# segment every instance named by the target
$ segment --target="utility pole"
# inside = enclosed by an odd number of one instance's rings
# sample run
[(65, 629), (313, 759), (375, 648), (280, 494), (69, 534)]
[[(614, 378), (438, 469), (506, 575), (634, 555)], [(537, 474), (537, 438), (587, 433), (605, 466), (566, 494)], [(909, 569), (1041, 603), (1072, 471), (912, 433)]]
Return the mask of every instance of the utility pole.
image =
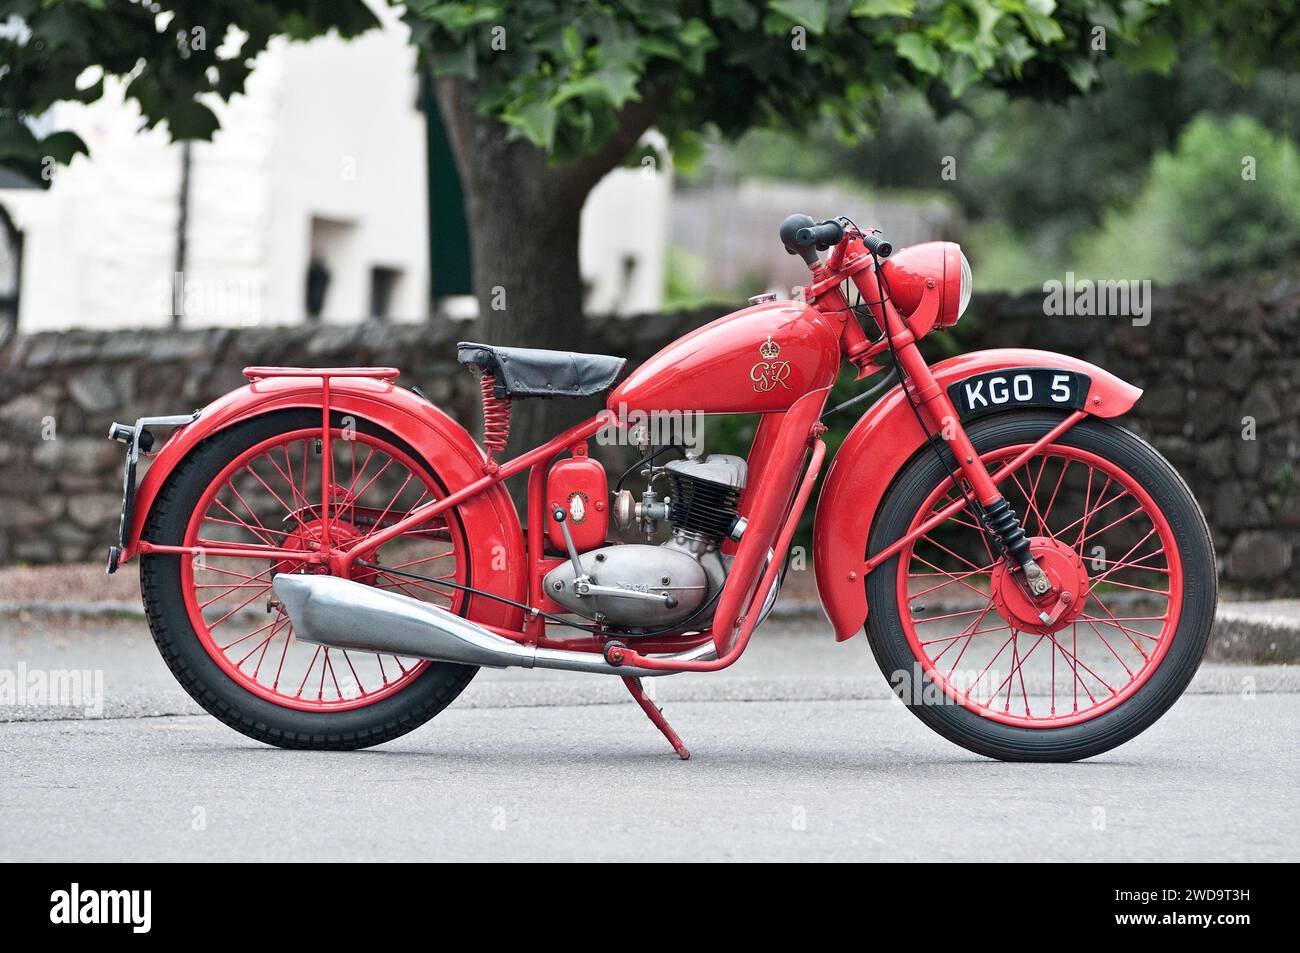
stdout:
[(191, 142), (185, 140), (181, 147), (181, 173), (178, 194), (178, 206), (172, 281), (171, 310), (171, 324), (173, 328), (180, 328), (184, 315), (184, 277), (187, 255), (187, 237), (190, 195), (190, 182), (192, 162)]

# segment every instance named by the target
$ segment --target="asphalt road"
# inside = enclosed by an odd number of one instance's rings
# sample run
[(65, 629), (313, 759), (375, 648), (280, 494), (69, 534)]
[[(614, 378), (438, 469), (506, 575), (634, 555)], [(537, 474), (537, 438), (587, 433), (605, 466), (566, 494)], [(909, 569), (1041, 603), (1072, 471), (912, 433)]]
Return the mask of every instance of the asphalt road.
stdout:
[(1300, 712), (1300, 674), (1293, 667), (1204, 666), (1189, 694), (1157, 725), (1128, 745), (1085, 763), (1054, 766), (1004, 765), (970, 755), (929, 731), (889, 697), (863, 640), (835, 646), (821, 622), (769, 622), (746, 657), (730, 673), (659, 680), (657, 696), (695, 756), (681, 763), (614, 680), (550, 673), (484, 672), (456, 704), (423, 729), (378, 749), (345, 754), (280, 751), (254, 743), (197, 711), (171, 680), (138, 621), (82, 623), (0, 619), (0, 668), (85, 668), (104, 672), (103, 710), (94, 713), (37, 704), (0, 706), (0, 860), (520, 860), (563, 859), (634, 860), (1290, 860), (1300, 858), (1300, 828), (1294, 822), (1300, 753), (1294, 739)]

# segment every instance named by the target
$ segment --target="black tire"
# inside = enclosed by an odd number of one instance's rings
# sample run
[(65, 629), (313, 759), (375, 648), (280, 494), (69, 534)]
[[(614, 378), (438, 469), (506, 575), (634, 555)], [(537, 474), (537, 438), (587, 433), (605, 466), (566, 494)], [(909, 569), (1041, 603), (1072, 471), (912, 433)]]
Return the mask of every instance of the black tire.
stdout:
[[(283, 748), (322, 750), (353, 750), (380, 744), (406, 734), (436, 716), (460, 694), (478, 671), (477, 667), (446, 663), (430, 663), (422, 674), (398, 692), (364, 707), (332, 712), (309, 712), (282, 706), (254, 694), (226, 674), (205, 650), (190, 620), (182, 591), (181, 555), (151, 554), (142, 557), (140, 573), (144, 604), (155, 643), (176, 679), (198, 704), (228, 726), (255, 740)], [(171, 473), (152, 507), (142, 536), (161, 545), (181, 545), (190, 516), (204, 492), (227, 464), (254, 444), (279, 434), (320, 424), (319, 411), (297, 410), (272, 413), (237, 424), (200, 442)], [(357, 430), (381, 437), (419, 461), (419, 455), (395, 436), (368, 422), (359, 421)], [(439, 476), (425, 464), (436, 481)]]
[[(1124, 468), (1152, 498), (1170, 524), (1183, 566), (1183, 601), (1175, 634), (1162, 661), (1135, 693), (1115, 707), (1079, 724), (1041, 729), (1000, 723), (959, 704), (925, 703), (942, 693), (923, 670), (919, 673), (921, 694), (903, 698), (909, 709), (927, 725), (956, 744), (982, 755), (1006, 761), (1065, 762), (1094, 756), (1129, 741), (1156, 721), (1180, 696), (1196, 672), (1207, 644), (1217, 598), (1214, 550), (1204, 518), (1186, 484), (1167, 461), (1145, 441), (1126, 428), (1087, 417), (1054, 442), (1092, 452)], [(903, 629), (897, 595), (898, 554), (871, 572), (865, 582), (870, 609), (866, 632), (875, 657), (887, 680), (900, 672), (916, 672), (917, 661)], [(948, 474), (932, 450), (923, 448), (900, 472), (885, 497), (871, 535), (868, 553), (879, 552), (904, 534), (921, 505)], [(1034, 442), (1062, 420), (1061, 415), (1041, 410), (1002, 413), (967, 426), (967, 431), (977, 451), (982, 454), (1008, 446)], [(945, 446), (943, 450), (948, 466), (956, 466)]]

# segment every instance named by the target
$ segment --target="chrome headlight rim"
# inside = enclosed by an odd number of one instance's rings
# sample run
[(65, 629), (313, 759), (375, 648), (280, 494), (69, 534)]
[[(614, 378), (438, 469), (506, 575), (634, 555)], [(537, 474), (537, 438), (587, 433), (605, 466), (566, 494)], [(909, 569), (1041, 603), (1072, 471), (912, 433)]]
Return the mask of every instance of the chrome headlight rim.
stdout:
[(960, 251), (960, 274), (959, 303), (956, 316), (960, 318), (966, 311), (971, 301), (973, 293), (973, 272), (964, 251)]

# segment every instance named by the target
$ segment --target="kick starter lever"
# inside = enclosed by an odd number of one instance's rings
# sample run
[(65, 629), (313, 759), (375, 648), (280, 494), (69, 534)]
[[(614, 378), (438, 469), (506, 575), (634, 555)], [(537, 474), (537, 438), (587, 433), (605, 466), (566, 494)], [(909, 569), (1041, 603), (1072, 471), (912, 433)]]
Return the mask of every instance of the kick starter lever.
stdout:
[(586, 573), (579, 560), (576, 548), (567, 525), (566, 513), (563, 507), (556, 507), (552, 514), (554, 521), (558, 523), (564, 540), (569, 557), (575, 573), (575, 581), (586, 577)]
[(602, 585), (592, 582), (581, 564), (567, 524), (565, 510), (561, 507), (556, 507), (551, 517), (559, 524), (575, 575), (573, 586), (575, 593), (580, 596), (598, 596), (603, 595), (654, 602), (667, 608), (675, 608), (679, 601), (669, 593), (644, 592), (637, 590)]

